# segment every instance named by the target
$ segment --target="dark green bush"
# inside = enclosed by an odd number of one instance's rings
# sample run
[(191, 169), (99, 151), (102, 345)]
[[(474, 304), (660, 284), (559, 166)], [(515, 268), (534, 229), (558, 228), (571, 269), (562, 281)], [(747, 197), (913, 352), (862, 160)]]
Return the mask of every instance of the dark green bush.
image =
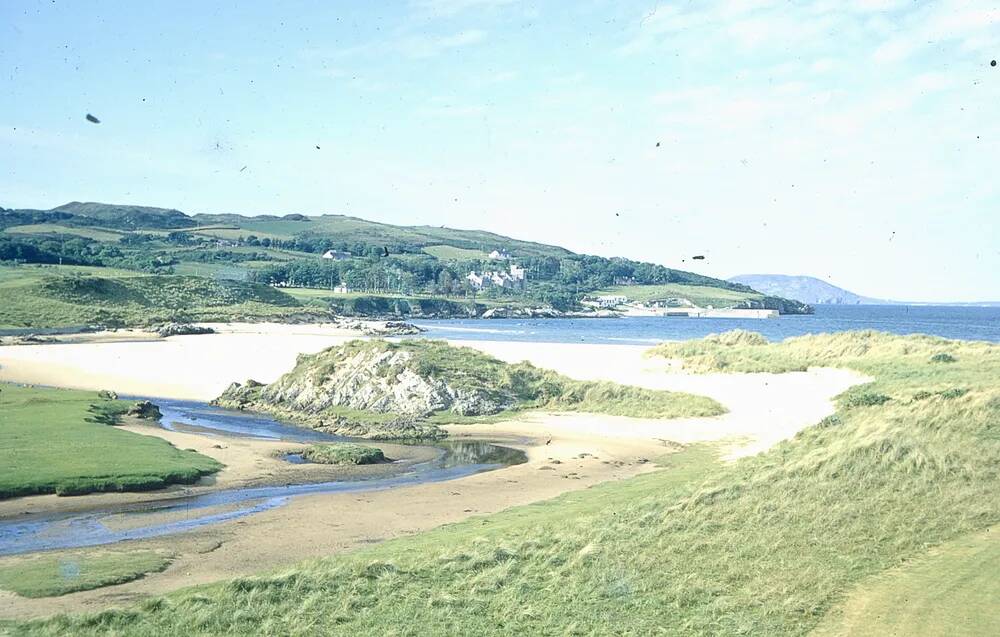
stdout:
[(874, 392), (864, 391), (849, 394), (844, 398), (843, 403), (845, 407), (857, 407), (878, 406), (890, 401), (892, 397)]

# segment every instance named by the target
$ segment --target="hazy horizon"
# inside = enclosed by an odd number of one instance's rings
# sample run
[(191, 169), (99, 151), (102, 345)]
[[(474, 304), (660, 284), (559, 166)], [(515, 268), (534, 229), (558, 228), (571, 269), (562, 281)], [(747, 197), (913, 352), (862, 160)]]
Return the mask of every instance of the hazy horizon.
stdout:
[(5, 98), (0, 105), (0, 207), (46, 209), (76, 200), (175, 208), (190, 213), (343, 214), (386, 223), (473, 228), (603, 256), (623, 256), (724, 278), (753, 272), (813, 276), (864, 296), (907, 301), (978, 302), (1000, 300), (1000, 250), (996, 227), (1000, 188), (992, 174), (1000, 132), (994, 106), (999, 103), (1000, 11), (987, 1), (924, 6), (896, 0), (788, 3), (521, 2), (514, 0), (417, 0), (368, 6), (314, 2), (233, 8), (189, 2), (160, 5), (81, 2), (70, 5), (15, 1), (0, 5), (0, 55), (10, 69), (0, 79)]

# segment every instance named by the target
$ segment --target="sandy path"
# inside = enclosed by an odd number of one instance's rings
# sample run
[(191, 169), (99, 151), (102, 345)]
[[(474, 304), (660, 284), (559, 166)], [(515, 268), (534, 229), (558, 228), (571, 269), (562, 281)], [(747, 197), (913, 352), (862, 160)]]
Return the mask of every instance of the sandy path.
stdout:
[[(168, 570), (130, 584), (41, 600), (28, 600), (0, 592), (0, 616), (28, 617), (79, 609), (95, 610), (188, 585), (250, 574), (390, 538), (416, 533), (444, 524), (537, 501), (605, 481), (626, 478), (652, 468), (645, 461), (670, 450), (670, 441), (731, 440), (730, 456), (754, 453), (833, 413), (831, 398), (862, 379), (849, 371), (824, 369), (792, 374), (689, 375), (667, 372), (667, 362), (643, 358), (644, 346), (491, 342), (462, 342), (508, 361), (527, 360), (581, 379), (605, 379), (653, 388), (687, 391), (714, 397), (731, 411), (720, 417), (661, 421), (580, 414), (526, 414), (510, 422), (450, 427), (453, 435), (505, 440), (529, 454), (526, 464), (455, 480), (375, 492), (297, 497), (281, 508), (186, 534), (129, 544), (169, 548), (180, 556)], [(0, 347), (0, 380), (89, 388), (109, 388), (125, 393), (207, 400), (221, 392), (231, 380), (251, 377), (267, 383), (291, 368), (298, 353), (311, 353), (355, 336), (320, 326), (235, 326), (218, 335), (176, 337), (152, 343), (109, 343)], [(219, 452), (204, 443), (186, 439), (175, 444)], [(247, 462), (247, 456), (233, 450), (232, 466)]]

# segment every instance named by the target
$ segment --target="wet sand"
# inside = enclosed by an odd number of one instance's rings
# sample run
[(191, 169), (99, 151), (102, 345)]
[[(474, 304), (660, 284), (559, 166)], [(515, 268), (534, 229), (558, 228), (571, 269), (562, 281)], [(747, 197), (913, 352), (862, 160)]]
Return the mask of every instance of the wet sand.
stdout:
[[(461, 342), (508, 361), (527, 360), (580, 379), (605, 379), (652, 388), (685, 391), (711, 396), (727, 407), (730, 413), (712, 418), (652, 420), (582, 414), (527, 413), (505, 422), (448, 427), (452, 436), (485, 438), (525, 450), (528, 463), (446, 482), (430, 483), (375, 492), (299, 496), (282, 507), (180, 535), (119, 544), (117, 548), (167, 548), (178, 556), (167, 570), (132, 583), (47, 599), (31, 600), (0, 592), (0, 617), (31, 617), (66, 611), (97, 610), (186, 586), (288, 566), (302, 559), (325, 555), (542, 500), (605, 481), (623, 479), (654, 468), (648, 460), (676, 450), (676, 443), (723, 441), (727, 458), (758, 452), (833, 413), (830, 398), (864, 379), (849, 371), (824, 369), (788, 374), (690, 375), (670, 372), (668, 361), (644, 358), (644, 346), (494, 342)], [(108, 388), (124, 393), (203, 400), (212, 399), (232, 381), (249, 377), (268, 383), (292, 367), (298, 353), (311, 353), (356, 336), (334, 333), (322, 325), (233, 325), (221, 334), (173, 337), (156, 342), (106, 343), (0, 347), (0, 380), (97, 389)], [(260, 479), (276, 469), (268, 460), (270, 442), (244, 449), (243, 440), (160, 431), (179, 447), (203, 450), (229, 465), (217, 478), (221, 483)], [(73, 499), (42, 496), (53, 502)]]

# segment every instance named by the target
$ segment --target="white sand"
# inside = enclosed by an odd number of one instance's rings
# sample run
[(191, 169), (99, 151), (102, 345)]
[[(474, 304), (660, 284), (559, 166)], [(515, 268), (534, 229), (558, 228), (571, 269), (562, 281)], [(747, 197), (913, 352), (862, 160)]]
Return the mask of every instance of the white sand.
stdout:
[[(686, 391), (713, 397), (730, 410), (721, 417), (656, 421), (597, 415), (528, 413), (508, 422), (448, 427), (454, 436), (489, 437), (526, 450), (529, 463), (455, 480), (373, 492), (314, 495), (291, 499), (286, 506), (192, 532), (130, 544), (168, 550), (178, 556), (169, 569), (131, 583), (54, 598), (31, 600), (0, 591), (0, 618), (41, 616), (61, 611), (97, 610), (193, 584), (246, 575), (316, 557), (549, 498), (602, 482), (626, 478), (654, 468), (644, 461), (671, 451), (671, 442), (730, 441), (730, 457), (758, 452), (833, 413), (830, 398), (863, 379), (849, 371), (825, 369), (789, 374), (690, 375), (670, 372), (668, 361), (643, 358), (647, 347), (621, 345), (461, 342), (508, 361), (526, 360), (580, 379), (603, 379), (658, 389)], [(312, 353), (357, 336), (328, 326), (254, 324), (223, 327), (220, 334), (176, 337), (152, 342), (105, 342), (0, 347), (0, 380), (92, 389), (112, 389), (119, 393), (202, 400), (214, 399), (232, 380), (272, 381), (292, 367), (299, 353)], [(147, 432), (218, 458), (230, 467), (217, 478), (222, 484), (260, 477), (283, 469), (247, 441), (227, 440), (217, 448), (220, 439), (147, 428)], [(0, 515), (57, 509), (77, 499), (38, 496), (5, 503)], [(99, 494), (82, 498), (107, 504), (134, 499), (137, 494)]]
[[(788, 374), (723, 374), (695, 375), (671, 372), (668, 360), (644, 358), (646, 347), (627, 345), (563, 344), (481, 341), (455, 341), (511, 362), (525, 360), (579, 379), (608, 380), (655, 389), (682, 391), (709, 396), (728, 407), (729, 413), (718, 418), (657, 421), (593, 415), (530, 416), (509, 431), (538, 434), (540, 429), (621, 439), (668, 440), (687, 442), (738, 438), (748, 443), (737, 454), (756, 453), (833, 413), (829, 399), (862, 379), (847, 370), (820, 369)], [(324, 325), (232, 324), (220, 327), (218, 334), (174, 337), (151, 342), (106, 342), (0, 347), (0, 380), (87, 389), (111, 389), (123, 394), (202, 400), (216, 398), (231, 382), (251, 378), (267, 384), (292, 368), (299, 353), (313, 353), (355, 337), (356, 333)]]

